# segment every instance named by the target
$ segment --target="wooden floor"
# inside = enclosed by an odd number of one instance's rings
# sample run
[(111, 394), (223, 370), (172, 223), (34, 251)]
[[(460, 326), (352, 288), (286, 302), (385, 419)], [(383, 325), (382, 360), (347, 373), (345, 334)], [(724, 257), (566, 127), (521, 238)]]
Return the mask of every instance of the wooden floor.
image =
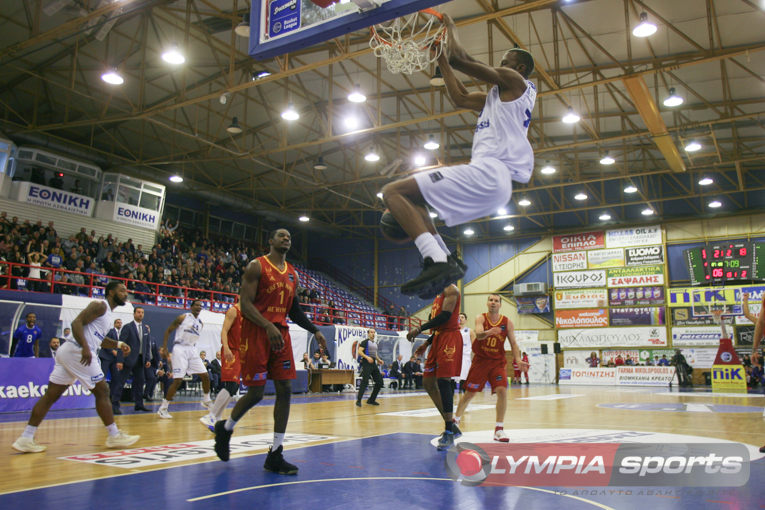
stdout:
[[(505, 426), (512, 439), (515, 430), (524, 437), (535, 433), (541, 442), (545, 437), (545, 429), (568, 429), (640, 431), (716, 438), (758, 446), (765, 444), (764, 399), (762, 393), (745, 396), (716, 396), (708, 392), (670, 393), (666, 389), (646, 388), (560, 387), (548, 385), (524, 385), (510, 388)], [(23, 429), (27, 416), (19, 413), (0, 426), (0, 443), (5, 445), (5, 469), (0, 481), (0, 506), (4, 507), (2, 494), (50, 486), (157, 470), (168, 470), (191, 464), (210, 463), (210, 470), (223, 469), (223, 464), (208, 452), (199, 458), (127, 468), (71, 460), (63, 458), (109, 451), (103, 446), (107, 433), (97, 416), (60, 418), (61, 412), (52, 412), (37, 431), (37, 441), (48, 446), (48, 451), (40, 454), (18, 454), (9, 447)], [(432, 410), (432, 404), (425, 393), (383, 392), (379, 399), (382, 405), (355, 407), (352, 393), (294, 395), (288, 434), (332, 437), (326, 440), (307, 437), (305, 445), (332, 443), (399, 433), (439, 434), (444, 425)], [(125, 414), (116, 418), (119, 427), (129, 433), (142, 435), (135, 448), (147, 448), (212, 439), (212, 435), (198, 420), (205, 413), (195, 401), (171, 405), (172, 420), (160, 420), (155, 413)], [(463, 432), (484, 431), (482, 440), (488, 442), (495, 423), (494, 397), (486, 391), (473, 400), (462, 425)], [(238, 423), (234, 437), (263, 435), (271, 440), (273, 400), (267, 398)], [(243, 453), (231, 454), (233, 458), (263, 453), (267, 448), (264, 441)], [(285, 447), (285, 458), (300, 457), (300, 445)], [(395, 441), (390, 444), (391, 455), (407, 454), (397, 451)], [(305, 463), (320, 463), (321, 459), (306, 458)], [(125, 405), (125, 413), (132, 413), (132, 406)], [(758, 504), (749, 508), (763, 508)]]

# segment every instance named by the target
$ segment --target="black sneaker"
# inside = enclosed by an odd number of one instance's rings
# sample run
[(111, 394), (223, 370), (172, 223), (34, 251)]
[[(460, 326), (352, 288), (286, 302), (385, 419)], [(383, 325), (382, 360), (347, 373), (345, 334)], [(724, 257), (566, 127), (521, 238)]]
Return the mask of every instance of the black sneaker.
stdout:
[(287, 462), (283, 457), (283, 446), (281, 444), (274, 452), (270, 446), (264, 465), (264, 469), (273, 472), (284, 475), (296, 475), (298, 472), (298, 467)]
[(425, 257), (423, 264), (423, 269), (420, 275), (401, 286), (401, 292), (405, 295), (417, 295), (424, 299), (429, 299), (434, 297), (440, 293), (444, 288), (460, 279), (464, 275), (464, 271), (458, 266), (454, 259), (436, 263), (429, 257)]
[(214, 449), (219, 459), (225, 462), (229, 460), (230, 456), (230, 449), (229, 444), (233, 431), (229, 431), (225, 429), (225, 420), (221, 420), (216, 422), (214, 427), (215, 441)]
[(462, 271), (463, 273), (464, 274), (468, 268), (466, 264), (454, 254), (450, 254), (447, 256), (447, 260), (453, 260)]
[(369, 405), (378, 406), (381, 404), (376, 401), (371, 401), (367, 400), (367, 402), (365, 402)]
[(357, 400), (355, 404), (358, 407), (362, 407), (361, 401), (359, 400)]
[(452, 425), (452, 429), (453, 435), (455, 439), (461, 437), (462, 435), (462, 433), (460, 429), (456, 423), (453, 423)]

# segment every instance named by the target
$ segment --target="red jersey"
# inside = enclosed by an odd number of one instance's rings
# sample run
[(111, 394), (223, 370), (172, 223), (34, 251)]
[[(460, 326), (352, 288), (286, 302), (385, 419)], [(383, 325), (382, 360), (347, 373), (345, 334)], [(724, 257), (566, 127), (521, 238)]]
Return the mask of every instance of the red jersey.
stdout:
[(483, 339), (474, 341), (472, 345), (472, 350), (476, 357), (480, 357), (485, 359), (500, 360), (505, 360), (504, 340), (509, 336), (509, 319), (501, 314), (497, 323), (491, 323), (488, 317), (487, 313), (483, 313), (483, 330), (486, 331), (494, 327), (500, 327), (502, 331), (500, 335), (490, 336)]
[(241, 311), (239, 307), (234, 306), (233, 308), (236, 310), (236, 317), (229, 330), (227, 336), (227, 341), (229, 346), (232, 351), (238, 351), (240, 343), (241, 335), (241, 326), (242, 316)]
[[(434, 332), (456, 331), (460, 330), (458, 309), (460, 309), (460, 295), (458, 294), (456, 303), (450, 318), (446, 323), (434, 328)], [(432, 306), (431, 317), (436, 317), (442, 310), (445, 295), (442, 291), (435, 299)]]
[(267, 321), (287, 327), (287, 314), (292, 305), (298, 281), (298, 276), (293, 266), (285, 261), (285, 267), (281, 272), (266, 256), (262, 256), (257, 259), (261, 266), (261, 275), (256, 295), (253, 304)]

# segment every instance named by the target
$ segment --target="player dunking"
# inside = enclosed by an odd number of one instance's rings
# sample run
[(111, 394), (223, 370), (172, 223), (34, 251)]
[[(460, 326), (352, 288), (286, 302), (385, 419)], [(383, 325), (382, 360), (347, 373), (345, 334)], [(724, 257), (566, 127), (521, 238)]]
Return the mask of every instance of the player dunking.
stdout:
[(289, 331), (286, 319), (288, 315), (295, 324), (314, 334), (321, 347), (326, 351), (326, 342), (323, 335), (301, 310), (295, 291), (298, 284), (298, 274), (286, 260), (286, 255), (291, 246), (291, 234), (285, 229), (277, 229), (269, 238), (270, 253), (250, 262), (245, 270), (240, 289), (240, 302), (242, 318), (240, 346), (242, 380), (248, 391), (235, 405), (228, 420), (215, 422), (215, 452), (221, 460), (228, 461), (230, 454), (230, 439), (236, 424), (246, 413), (262, 399), (267, 377), (273, 380), (276, 393), (273, 415), (274, 419), (274, 437), (263, 468), (281, 474), (297, 474), (298, 468), (284, 460), (282, 445), (289, 417), (291, 392), (291, 380), (296, 378), (295, 365)]
[(50, 376), (47, 390), (34, 406), (27, 425), (21, 436), (12, 444), (13, 448), (23, 453), (36, 453), (45, 451), (47, 447), (34, 442), (35, 432), (51, 407), (74, 382), (78, 381), (94, 395), (97, 413), (106, 427), (108, 434), (106, 446), (110, 448), (127, 447), (135, 443), (141, 437), (137, 435), (128, 435), (119, 430), (115, 422), (109, 395), (109, 388), (105, 381), (97, 353), (99, 348), (114, 349), (121, 349), (126, 357), (130, 352), (130, 347), (123, 342), (107, 337), (107, 332), (112, 328), (114, 320), (111, 312), (115, 307), (124, 305), (127, 297), (127, 290), (124, 284), (116, 281), (110, 281), (105, 290), (106, 300), (93, 300), (84, 310), (80, 312), (71, 325), (74, 341), (67, 341), (57, 351), (54, 368)]
[(407, 339), (413, 341), (423, 330), (434, 329), (432, 336), (415, 351), (414, 355), (418, 357), (422, 355), (427, 347), (430, 346), (423, 375), (423, 386), (445, 421), (445, 429), (438, 441), (437, 450), (446, 450), (454, 444), (454, 438), (462, 434), (453, 422), (453, 403), (454, 393), (451, 378), (460, 375), (462, 356), (462, 339), (457, 311), (460, 305), (460, 293), (454, 284), (447, 286), (435, 299), (431, 311), (431, 319), (419, 327), (415, 327), (407, 333)]
[[(196, 375), (202, 380), (203, 396), (201, 404), (208, 409), (212, 406), (210, 394), (210, 379), (195, 344), (199, 341), (203, 324), (199, 316), (202, 309), (202, 302), (196, 298), (191, 304), (190, 313), (181, 314), (170, 324), (164, 335), (163, 345), (161, 349), (161, 355), (171, 361), (173, 376), (173, 381), (166, 393), (157, 414), (161, 418), (167, 419), (172, 418), (168, 411), (169, 404), (182, 383), (185, 375)], [(171, 354), (167, 350), (167, 344), (170, 333), (175, 330), (174, 346)]]
[(201, 418), (200, 421), (214, 431), (214, 424), (221, 419), (223, 412), (233, 398), (239, 394), (240, 384), (240, 349), (241, 327), (242, 319), (239, 302), (229, 308), (226, 313), (221, 331), (222, 356), (221, 379), (223, 386), (212, 405), (209, 413)]
[(521, 370), (528, 365), (521, 360), (520, 351), (515, 338), (513, 323), (506, 317), (499, 314), (502, 299), (496, 294), (490, 294), (487, 303), (488, 312), (477, 316), (475, 320), (475, 340), (472, 346), (474, 356), (470, 370), (467, 377), (467, 393), (460, 401), (455, 414), (455, 421), (458, 425), (467, 406), (474, 396), (483, 389), (484, 385), (488, 381), (497, 397), (496, 410), (496, 420), (494, 440), (501, 442), (510, 442), (504, 431), (503, 424), (506, 408), (507, 390), (508, 386), (504, 345), (505, 337), (510, 341), (514, 358)]
[[(512, 192), (512, 181), (528, 182), (533, 171), (534, 157), (527, 135), (536, 96), (536, 88), (528, 79), (534, 68), (533, 57), (523, 49), (512, 49), (505, 53), (499, 67), (491, 67), (476, 60), (465, 51), (458, 40), (454, 23), (448, 15), (442, 15), (448, 34), (448, 45), (438, 60), (449, 96), (457, 107), (473, 109), (480, 112), (475, 132), (470, 163), (427, 171), (386, 185), (383, 190), (384, 202), (395, 219), (415, 243), (425, 262), (421, 274), (401, 286), (402, 294), (431, 298), (446, 286), (464, 276), (465, 266), (460, 260), (450, 254), (429, 216), (426, 205), (434, 209), (449, 227), (492, 214), (508, 203)], [(494, 85), (489, 92), (469, 92), (455, 76), (453, 68), (477, 79)]]

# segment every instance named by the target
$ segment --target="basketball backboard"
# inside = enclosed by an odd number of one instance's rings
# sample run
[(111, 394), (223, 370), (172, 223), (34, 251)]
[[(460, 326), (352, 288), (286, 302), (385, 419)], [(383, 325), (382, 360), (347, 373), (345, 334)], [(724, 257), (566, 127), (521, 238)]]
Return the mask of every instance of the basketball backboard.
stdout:
[(253, 0), (250, 16), (250, 36), (249, 55), (258, 61), (314, 45), (343, 35), (358, 30), (443, 3), (446, 0)]

